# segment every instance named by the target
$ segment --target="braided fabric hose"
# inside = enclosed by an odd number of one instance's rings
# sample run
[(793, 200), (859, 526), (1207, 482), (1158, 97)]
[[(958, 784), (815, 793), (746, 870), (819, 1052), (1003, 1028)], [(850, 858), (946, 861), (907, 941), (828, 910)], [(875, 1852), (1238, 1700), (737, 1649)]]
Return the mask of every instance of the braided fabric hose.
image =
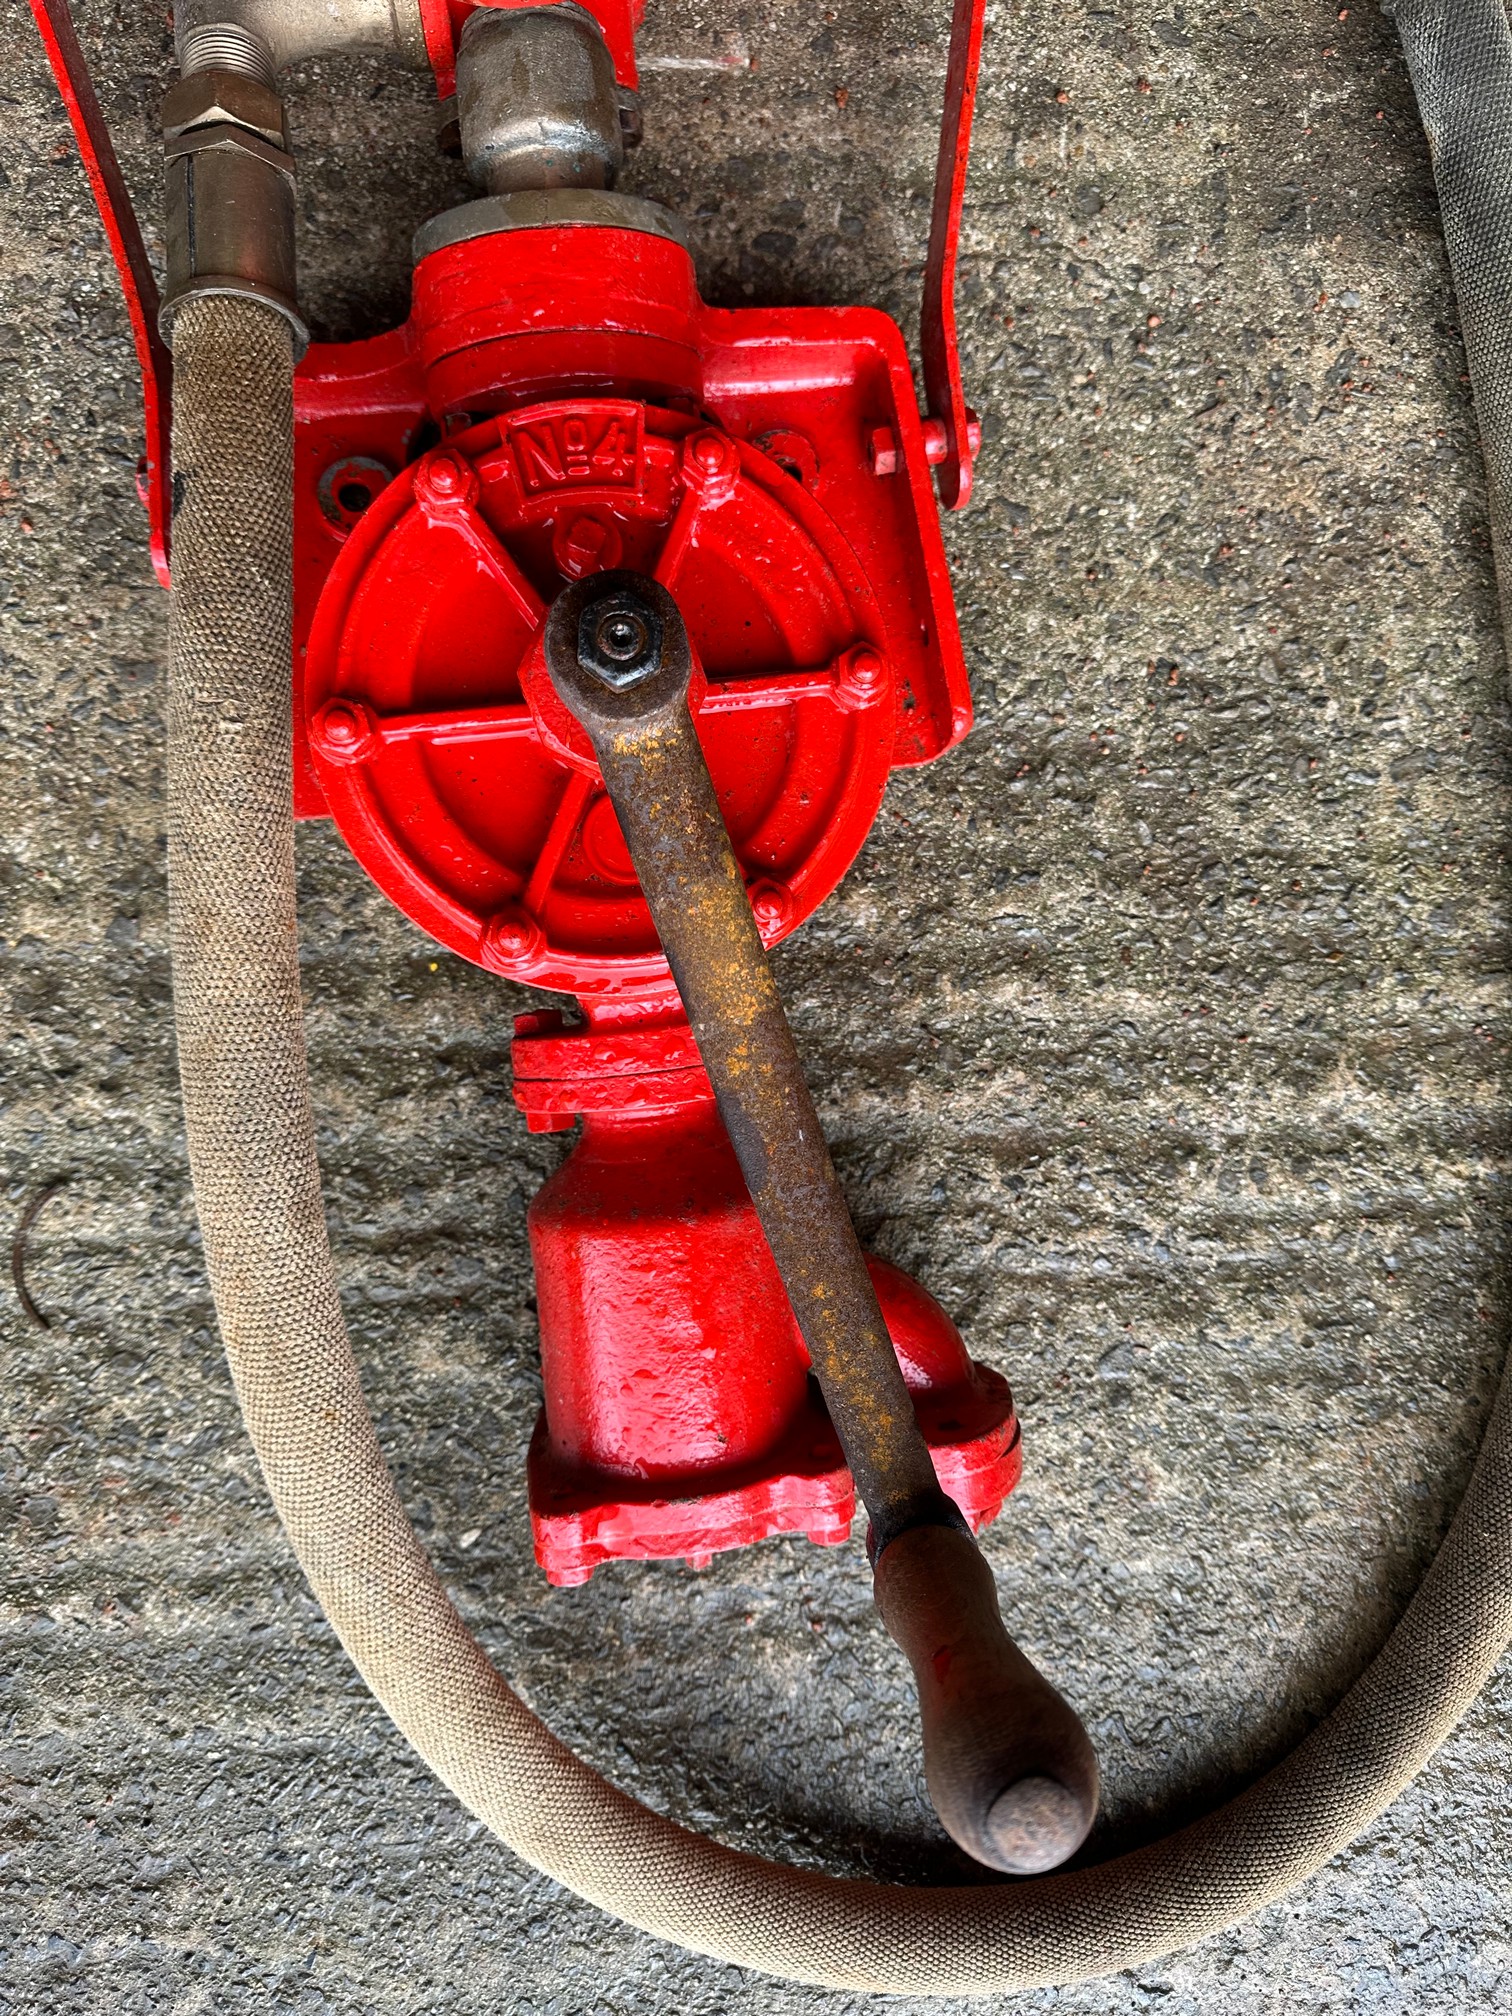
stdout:
[(1471, 376), (1475, 408), (1486, 466), (1504, 629), (1512, 639), (1512, 32), (1503, 0), (1390, 0), (1428, 141)]
[[(304, 1043), (296, 948), (291, 737), (292, 363), (288, 324), (255, 301), (218, 298), (186, 303), (175, 318), (174, 591), (170, 626), (168, 827), (175, 1012), (192, 1169), (213, 1293), (237, 1393), (272, 1496), (302, 1566), (351, 1659), (404, 1735), (453, 1793), (523, 1859), (609, 1912), (691, 1950), (815, 1986), (964, 1996), (1067, 1983), (1143, 1964), (1228, 1927), (1314, 1873), (1390, 1805), (1470, 1707), (1512, 1636), (1512, 1393), (1503, 1385), (1465, 1498), (1431, 1568), (1381, 1653), (1328, 1717), (1280, 1764), (1235, 1799), (1165, 1839), (1097, 1867), (999, 1887), (907, 1888), (804, 1872), (736, 1852), (669, 1822), (616, 1790), (563, 1746), (511, 1690), (462, 1622), (408, 1521), (378, 1443), (339, 1306), (323, 1212)], [(1512, 417), (1512, 41), (1500, 0), (1404, 0), (1398, 16), (1433, 143), (1501, 527)], [(1470, 63), (1473, 89), (1444, 77)]]

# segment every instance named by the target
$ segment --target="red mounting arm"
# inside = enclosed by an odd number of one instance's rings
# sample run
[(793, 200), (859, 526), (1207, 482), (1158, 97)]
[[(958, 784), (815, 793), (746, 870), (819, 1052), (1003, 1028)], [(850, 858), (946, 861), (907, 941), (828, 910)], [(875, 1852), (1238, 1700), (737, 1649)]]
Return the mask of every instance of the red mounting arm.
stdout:
[(964, 507), (971, 494), (974, 455), (981, 439), (977, 416), (966, 406), (960, 366), (955, 309), (956, 265), (985, 17), (985, 0), (955, 0), (921, 315), (921, 351), (930, 425), (944, 429), (935, 478), (943, 505), (950, 510)]
[(160, 582), (168, 584), (169, 513), (167, 504), (171, 399), (171, 357), (158, 332), (158, 290), (135, 214), (73, 25), (66, 0), (31, 0), (31, 7), (80, 152), (121, 283), (142, 377), (146, 446), (138, 474), (138, 488), (149, 511), (151, 559)]

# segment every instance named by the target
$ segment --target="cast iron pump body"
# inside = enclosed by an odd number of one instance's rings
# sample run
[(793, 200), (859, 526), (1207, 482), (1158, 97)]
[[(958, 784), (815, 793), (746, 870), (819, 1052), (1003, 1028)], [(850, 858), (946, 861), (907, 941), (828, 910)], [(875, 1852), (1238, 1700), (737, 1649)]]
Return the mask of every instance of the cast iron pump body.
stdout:
[[(540, 1316), (544, 1406), (529, 1457), (529, 1498), (537, 1557), (550, 1581), (577, 1584), (612, 1557), (692, 1559), (783, 1532), (836, 1543), (850, 1532), (856, 1494), (719, 1115), (589, 740), (558, 699), (542, 653), (543, 617), (562, 586), (607, 569), (637, 569), (676, 595), (695, 656), (692, 711), (765, 945), (780, 943), (831, 893), (863, 845), (893, 767), (932, 761), (969, 728), (970, 701), (931, 479), (946, 429), (921, 422), (907, 350), (895, 322), (871, 308), (715, 310), (702, 302), (684, 230), (671, 211), (614, 187), (635, 122), (632, 22), (608, 2), (470, 13), (456, 55), (460, 145), (483, 194), (419, 229), (410, 320), (369, 342), (309, 346), (296, 375), (296, 812), (331, 817), (376, 884), (435, 939), (502, 976), (577, 996), (578, 1006), (518, 1018), (514, 1093), (531, 1129), (584, 1131), (528, 1214)], [(970, 1360), (951, 1321), (922, 1287), (879, 1259), (871, 1271), (943, 1486), (976, 1528), (995, 1515), (1020, 1474), (1019, 1434), (1006, 1381)]]

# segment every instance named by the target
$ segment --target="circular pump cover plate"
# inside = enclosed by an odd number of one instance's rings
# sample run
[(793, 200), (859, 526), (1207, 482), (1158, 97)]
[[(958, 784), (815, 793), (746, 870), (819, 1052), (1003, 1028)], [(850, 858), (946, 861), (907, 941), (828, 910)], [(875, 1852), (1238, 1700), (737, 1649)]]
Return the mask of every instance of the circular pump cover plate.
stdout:
[(695, 655), (692, 709), (764, 940), (783, 938), (828, 896), (861, 846), (879, 807), (893, 744), (897, 699), (870, 590), (849, 547), (800, 479), (752, 446), (685, 415), (622, 400), (587, 398), (520, 409), (477, 424), (402, 471), (363, 515), (326, 583), (309, 642), (303, 698), (313, 762), (329, 808), (356, 856), (395, 903), (448, 947), (503, 974), (590, 996), (665, 991), (670, 976), (588, 741), (554, 695), (540, 642), (546, 609), (566, 582), (620, 566), (656, 576), (678, 599)]

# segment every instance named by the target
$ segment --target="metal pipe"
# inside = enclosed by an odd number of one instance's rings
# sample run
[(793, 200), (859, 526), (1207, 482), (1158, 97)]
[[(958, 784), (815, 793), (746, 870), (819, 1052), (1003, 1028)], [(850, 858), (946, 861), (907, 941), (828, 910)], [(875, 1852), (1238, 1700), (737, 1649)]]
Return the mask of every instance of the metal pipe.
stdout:
[(481, 7), (464, 23), (457, 54), (457, 106), (463, 156), (470, 177), (490, 195), (559, 188), (612, 189), (623, 167), (625, 146), (615, 68), (598, 22), (570, 4), (503, 10)]
[(175, 43), (181, 70), (186, 75), (199, 68), (243, 68), (267, 81), (290, 64), (312, 57), (364, 52), (388, 54), (409, 68), (425, 69), (429, 62), (418, 0), (179, 0), (174, 12)]

